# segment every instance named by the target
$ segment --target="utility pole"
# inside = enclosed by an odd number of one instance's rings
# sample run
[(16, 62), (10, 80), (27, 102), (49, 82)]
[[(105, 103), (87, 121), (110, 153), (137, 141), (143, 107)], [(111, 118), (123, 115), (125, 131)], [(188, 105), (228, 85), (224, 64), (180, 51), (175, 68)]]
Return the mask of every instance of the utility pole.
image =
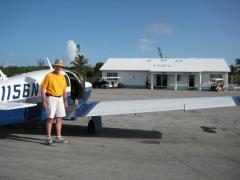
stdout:
[(160, 48), (158, 45), (157, 50), (158, 48), (159, 58), (164, 58), (161, 48)]
[(80, 55), (80, 45), (78, 43), (76, 47), (77, 47), (76, 53), (76, 56)]
[(160, 47), (158, 45), (157, 48), (159, 55), (159, 59), (160, 57), (162, 61), (166, 60), (167, 56), (163, 54), (163, 53)]

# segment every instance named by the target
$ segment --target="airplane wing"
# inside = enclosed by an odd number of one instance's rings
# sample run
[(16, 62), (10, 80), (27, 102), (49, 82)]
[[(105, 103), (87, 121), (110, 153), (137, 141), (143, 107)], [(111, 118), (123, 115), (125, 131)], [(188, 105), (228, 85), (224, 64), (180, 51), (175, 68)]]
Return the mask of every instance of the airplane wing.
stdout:
[(154, 112), (160, 111), (181, 110), (186, 110), (201, 109), (208, 108), (227, 107), (231, 107), (235, 106), (240, 105), (240, 96), (233, 97), (229, 96), (222, 97), (207, 97), (185, 98), (163, 99), (134, 100), (116, 101), (89, 102), (85, 103), (76, 108), (72, 115), (76, 117), (89, 117), (94, 116), (115, 115), (135, 113), (139, 113)]
[(0, 110), (12, 110), (17, 109), (30, 107), (37, 106), (37, 104), (30, 103), (10, 102), (0, 102)]

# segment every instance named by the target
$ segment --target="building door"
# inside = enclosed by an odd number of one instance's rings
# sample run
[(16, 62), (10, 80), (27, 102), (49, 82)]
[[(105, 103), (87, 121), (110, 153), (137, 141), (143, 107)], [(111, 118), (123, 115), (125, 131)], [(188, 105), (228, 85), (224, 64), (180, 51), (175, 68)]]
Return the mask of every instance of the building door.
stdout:
[(166, 87), (167, 85), (167, 75), (163, 74), (164, 75), (160, 74), (157, 74), (156, 79), (156, 86), (161, 87)]
[(166, 87), (167, 85), (167, 75), (162, 75), (162, 86)]
[(159, 74), (157, 74), (156, 81), (156, 86), (161, 86), (162, 82), (161, 75)]
[(195, 80), (194, 76), (195, 75), (189, 75), (189, 87), (194, 87), (195, 85), (195, 83), (194, 78)]

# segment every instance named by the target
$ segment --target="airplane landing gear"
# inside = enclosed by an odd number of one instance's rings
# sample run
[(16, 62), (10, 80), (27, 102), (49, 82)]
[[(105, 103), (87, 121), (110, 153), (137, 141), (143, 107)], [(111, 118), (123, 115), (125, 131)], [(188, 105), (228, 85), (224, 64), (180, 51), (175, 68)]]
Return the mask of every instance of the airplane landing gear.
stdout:
[(89, 120), (88, 125), (87, 129), (88, 127), (87, 131), (88, 129), (88, 134), (95, 134), (96, 133), (95, 129), (95, 125), (93, 121), (91, 120)]
[(98, 129), (99, 131), (102, 127), (102, 123), (101, 116), (95, 116), (91, 117), (91, 120), (89, 120), (88, 125), (88, 134), (95, 134)]

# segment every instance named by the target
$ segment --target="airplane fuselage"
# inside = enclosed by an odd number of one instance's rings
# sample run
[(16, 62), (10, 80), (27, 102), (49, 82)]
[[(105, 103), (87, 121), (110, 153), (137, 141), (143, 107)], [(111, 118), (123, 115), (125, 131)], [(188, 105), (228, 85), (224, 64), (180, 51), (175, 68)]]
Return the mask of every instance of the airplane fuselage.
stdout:
[(38, 82), (29, 83), (27, 82), (21, 83), (17, 82), (16, 84), (12, 84), (8, 83), (1, 86), (0, 97), (1, 100), (0, 101), (5, 101), (22, 100), (28, 98), (36, 97), (39, 96), (39, 86), (40, 86)]
[[(23, 108), (12, 110), (0, 110), (0, 125), (16, 123), (17, 122), (24, 122), (31, 119), (35, 119), (46, 120), (46, 113), (43, 107), (42, 109), (41, 94), (41, 87), (40, 85), (42, 81), (46, 74), (53, 70), (49, 69), (47, 70), (42, 70), (26, 73), (20, 75), (12, 76), (5, 80), (1, 80), (0, 93), (0, 103), (15, 102), (34, 103), (38, 105), (34, 107)], [(67, 86), (68, 100), (69, 104), (73, 104), (73, 102), (78, 101), (87, 101), (90, 96), (92, 88), (91, 83), (82, 81), (73, 73), (69, 71), (63, 71), (63, 73), (67, 82), (68, 88)]]

